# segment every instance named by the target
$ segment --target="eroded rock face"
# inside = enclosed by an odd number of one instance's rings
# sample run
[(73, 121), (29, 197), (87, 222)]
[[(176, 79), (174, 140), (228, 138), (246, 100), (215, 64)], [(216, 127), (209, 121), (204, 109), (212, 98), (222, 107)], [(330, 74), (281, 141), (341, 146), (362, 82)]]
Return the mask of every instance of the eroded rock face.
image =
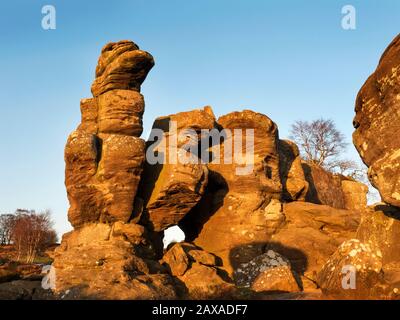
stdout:
[[(268, 228), (273, 224), (273, 228), (278, 228), (283, 219), (278, 213), (268, 223), (266, 208), (272, 199), (280, 200), (282, 187), (279, 170), (278, 135), (277, 125), (264, 115), (247, 110), (240, 112), (236, 112), (220, 117), (217, 122), (219, 130), (228, 129), (230, 134), (226, 136), (222, 143), (213, 143), (210, 149), (211, 158), (214, 160), (208, 164), (209, 174), (208, 185), (201, 200), (181, 222), (181, 226), (188, 238), (204, 249), (221, 257), (224, 263), (224, 267), (230, 274), (240, 263), (248, 261), (263, 253), (261, 244), (269, 239)], [(251, 129), (254, 139), (254, 158), (247, 154), (249, 150), (245, 148), (247, 136), (246, 129)], [(235, 136), (242, 144), (242, 149), (236, 149), (241, 157), (233, 156), (225, 151), (235, 145)], [(246, 159), (245, 163), (239, 162), (241, 158)], [(219, 158), (219, 163), (215, 160)]]
[(303, 162), (303, 166), (307, 181), (309, 182), (309, 189), (306, 197), (306, 201), (312, 203), (326, 205), (330, 206), (334, 208), (343, 209), (345, 208), (345, 201), (341, 185), (341, 177), (338, 175), (334, 175), (321, 167), (317, 165), (307, 162)]
[[(161, 231), (178, 223), (201, 199), (208, 181), (208, 170), (206, 165), (201, 163), (200, 156), (197, 152), (201, 137), (201, 129), (211, 130), (214, 126), (215, 118), (210, 108), (207, 108), (185, 112), (156, 119), (153, 126), (153, 131), (158, 130), (164, 134), (156, 147), (152, 141), (148, 143), (149, 148), (153, 148), (152, 154), (158, 152), (157, 156), (162, 156), (161, 160), (153, 164), (148, 155), (142, 179), (141, 190), (139, 196), (144, 204), (143, 222), (147, 224), (153, 231)], [(196, 151), (184, 147), (190, 145), (196, 146)], [(185, 132), (192, 130), (193, 135), (188, 137)], [(151, 154), (148, 149), (147, 155)]]
[(353, 210), (362, 212), (366, 210), (367, 206), (367, 199), (368, 187), (364, 184), (356, 181), (350, 180), (342, 180), (341, 185), (344, 198), (344, 205), (347, 210)]
[(389, 204), (400, 207), (400, 141), (398, 138), (398, 129), (396, 125), (400, 120), (400, 114), (398, 111), (400, 107), (399, 93), (400, 87), (400, 36), (397, 36), (385, 51), (380, 60), (376, 71), (370, 76), (361, 89), (357, 96), (355, 110), (356, 114), (353, 122), (355, 129), (353, 136), (353, 142), (364, 162), (369, 168), (368, 174), (371, 182), (379, 191), (384, 201)]
[(298, 274), (303, 275), (308, 279), (315, 281), (317, 273), (335, 251), (340, 244), (347, 240), (355, 237), (360, 221), (360, 213), (352, 211), (335, 209), (331, 207), (304, 202), (294, 202), (284, 204), (283, 210), (286, 220), (285, 226), (271, 236), (269, 242), (265, 244), (265, 247), (273, 250), (290, 260), (293, 268)]
[(65, 179), (70, 206), (68, 214), (69, 220), (75, 228), (87, 222), (101, 221), (112, 221), (119, 220), (127, 222), (132, 214), (134, 197), (136, 193), (144, 160), (145, 144), (142, 139), (130, 136), (114, 135), (106, 135), (101, 138), (78, 129), (70, 135), (65, 150), (66, 175)]
[[(365, 211), (367, 190), (365, 186), (343, 176), (330, 174), (321, 168), (302, 163), (297, 146), (293, 142), (280, 140), (276, 124), (265, 115), (248, 110), (230, 113), (216, 120), (210, 107), (157, 118), (153, 125), (152, 135), (147, 144), (141, 139), (144, 99), (140, 92), (140, 86), (154, 63), (153, 58), (130, 41), (122, 41), (104, 46), (96, 70), (96, 78), (92, 86), (93, 98), (81, 100), (82, 124), (69, 136), (65, 151), (67, 193), (70, 202), (69, 219), (76, 230), (64, 236), (61, 245), (54, 254), (55, 293), (66, 299), (166, 299), (178, 297), (204, 299), (233, 297), (237, 293), (229, 276), (233, 276), (237, 285), (258, 292), (295, 292), (319, 282), (327, 294), (339, 294), (339, 270), (345, 263), (355, 263), (365, 284), (359, 294), (371, 294), (366, 287), (376, 285), (386, 292), (395, 290), (400, 282), (399, 247), (395, 244), (398, 237), (397, 212), (393, 207), (376, 209), (373, 215), (366, 211), (357, 233), (358, 240), (346, 241), (355, 237), (360, 220), (360, 212)], [(178, 223), (185, 232), (187, 243), (175, 244), (162, 254), (160, 232)], [(154, 144), (154, 130), (161, 134)]]
[[(221, 129), (225, 129), (232, 134), (226, 138), (222, 144), (217, 144), (210, 148), (215, 157), (219, 154), (219, 163), (212, 161), (209, 165), (209, 169), (217, 173), (225, 180), (230, 192), (243, 193), (250, 193), (254, 192), (267, 199), (275, 198), (279, 199), (282, 188), (279, 171), (278, 134), (278, 129), (275, 123), (265, 115), (248, 110), (240, 112), (234, 112), (220, 117), (217, 122)], [(246, 146), (246, 141), (251, 134), (254, 138), (254, 157), (251, 156), (251, 151)], [(226, 148), (232, 148), (230, 154), (230, 159), (225, 157)], [(241, 146), (241, 150), (235, 150), (235, 141), (240, 143), (237, 149)], [(241, 164), (242, 159), (246, 159), (245, 164)]]
[(381, 204), (368, 208), (370, 209), (363, 213), (360, 225), (357, 231), (357, 239), (363, 242), (368, 242), (375, 248), (379, 249), (382, 254), (382, 268), (386, 285), (386, 294), (398, 294), (400, 286), (400, 244), (398, 240), (400, 236), (400, 209), (385, 204)]
[(142, 134), (142, 118), (144, 110), (144, 98), (139, 92), (131, 90), (120, 90), (116, 90), (108, 91), (97, 98), (98, 108), (98, 129), (100, 133), (120, 134), (138, 137)]
[(280, 173), (282, 184), (282, 199), (286, 201), (305, 201), (307, 193), (309, 188), (309, 184), (306, 180), (304, 172), (301, 161), (299, 150), (297, 146), (294, 142), (287, 140), (279, 140), (279, 147), (280, 169)]
[(131, 218), (134, 207), (134, 201), (137, 191), (145, 157), (145, 142), (139, 138), (142, 132), (142, 117), (144, 110), (144, 98), (139, 92), (141, 84), (154, 63), (151, 55), (138, 49), (137, 45), (129, 41), (122, 41), (117, 43), (110, 43), (103, 48), (96, 71), (96, 79), (92, 87), (94, 98), (81, 100), (82, 121), (77, 130), (72, 133), (68, 139), (65, 149), (66, 176), (65, 180), (70, 206), (68, 215), (70, 223), (75, 227), (79, 227), (88, 222), (106, 221), (121, 221), (126, 222)]
[(131, 225), (118, 222), (116, 226), (100, 223), (92, 223), (64, 235), (60, 247), (56, 249), (54, 264), (56, 279), (55, 293), (66, 299), (168, 299), (176, 298), (173, 278), (166, 273), (156, 259), (151, 245), (146, 238), (142, 226)]
[(305, 201), (317, 204), (327, 205), (337, 209), (356, 210), (364, 210), (367, 206), (367, 199), (368, 187), (364, 184), (353, 179), (339, 174), (334, 174), (317, 165), (303, 161), (302, 165), (304, 170), (305, 176), (309, 184), (309, 188), (306, 196)]

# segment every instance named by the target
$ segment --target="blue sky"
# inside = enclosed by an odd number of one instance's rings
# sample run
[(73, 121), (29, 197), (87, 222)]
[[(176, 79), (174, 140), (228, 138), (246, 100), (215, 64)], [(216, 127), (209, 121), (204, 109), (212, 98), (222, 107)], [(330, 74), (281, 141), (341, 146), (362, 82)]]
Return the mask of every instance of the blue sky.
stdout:
[[(383, 51), (400, 30), (400, 4), (398, 0), (329, 1), (207, 0), (172, 0), (94, 1), (15, 0), (1, 2), (0, 7), (0, 88), (0, 213), (13, 211), (17, 208), (52, 209), (57, 230), (61, 233), (71, 228), (66, 218), (68, 205), (64, 183), (63, 149), (68, 135), (80, 122), (79, 104), (80, 98), (91, 97), (90, 88), (101, 47), (107, 42), (128, 39), (135, 41), (141, 48), (153, 54), (156, 64), (141, 88), (146, 100), (145, 127), (147, 133), (155, 117), (208, 105), (212, 106), (217, 116), (247, 108), (266, 114), (278, 124), (281, 138), (287, 137), (290, 126), (296, 119), (309, 120), (321, 117), (332, 118), (350, 142), (355, 97), (360, 87), (374, 69)], [(41, 26), (41, 8), (48, 3), (56, 7), (57, 30), (43, 30)], [(346, 30), (341, 29), (342, 6), (352, 4), (357, 10), (357, 30)], [(358, 159), (358, 155), (350, 144), (347, 157)]]

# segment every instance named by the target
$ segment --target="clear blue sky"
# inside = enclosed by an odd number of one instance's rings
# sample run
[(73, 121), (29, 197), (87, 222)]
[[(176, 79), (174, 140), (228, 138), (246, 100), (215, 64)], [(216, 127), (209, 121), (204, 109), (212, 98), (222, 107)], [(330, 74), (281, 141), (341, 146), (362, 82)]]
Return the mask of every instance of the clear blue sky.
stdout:
[[(90, 88), (101, 47), (107, 42), (128, 39), (135, 41), (141, 48), (153, 54), (156, 64), (141, 89), (146, 99), (145, 126), (147, 133), (155, 117), (211, 104), (217, 116), (236, 110), (249, 108), (266, 114), (278, 124), (281, 137), (287, 137), (290, 124), (299, 119), (308, 120), (320, 117), (333, 118), (350, 141), (355, 96), (368, 75), (374, 70), (382, 52), (400, 30), (400, 4), (399, 0), (327, 1), (285, 1), (185, 0), (75, 1), (71, 0), (57, 1), (14, 0), (1, 2), (0, 7), (0, 88), (0, 212), (12, 212), (17, 208), (52, 209), (60, 234), (70, 228), (67, 218), (68, 205), (64, 183), (63, 149), (68, 135), (80, 122), (79, 103), (81, 98), (90, 97)], [(351, 3), (357, 10), (357, 30), (346, 31), (341, 28), (341, 7)], [(47, 4), (55, 5), (57, 12), (57, 29), (46, 31), (41, 28), (41, 7)], [(359, 158), (351, 145), (348, 157)]]

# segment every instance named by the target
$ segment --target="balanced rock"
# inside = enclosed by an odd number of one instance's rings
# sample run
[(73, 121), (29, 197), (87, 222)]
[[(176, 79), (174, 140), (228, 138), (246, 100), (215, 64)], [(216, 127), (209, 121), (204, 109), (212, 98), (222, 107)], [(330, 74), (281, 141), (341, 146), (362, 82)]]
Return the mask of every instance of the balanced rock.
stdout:
[(141, 84), (154, 63), (152, 56), (138, 49), (137, 45), (129, 41), (122, 41), (117, 43), (110, 43), (103, 48), (96, 71), (96, 79), (92, 87), (94, 98), (81, 100), (81, 109), (82, 119), (78, 129), (72, 133), (68, 139), (65, 149), (66, 176), (65, 181), (70, 207), (68, 215), (69, 220), (74, 227), (79, 227), (88, 222), (127, 221), (131, 218), (134, 208), (134, 201), (143, 167), (145, 156), (145, 142), (139, 138), (142, 132), (142, 117), (144, 110), (144, 98), (139, 92)]
[(384, 201), (389, 204), (400, 207), (400, 141), (398, 138), (398, 129), (396, 125), (400, 120), (399, 106), (400, 70), (400, 36), (397, 36), (385, 51), (380, 60), (377, 68), (364, 84), (357, 96), (355, 110), (356, 114), (353, 122), (355, 130), (353, 134), (353, 142), (365, 164), (369, 167), (368, 175), (372, 185), (378, 189)]
[(149, 72), (154, 65), (154, 58), (148, 53), (139, 49), (137, 45), (130, 41), (122, 41), (115, 43), (110, 43), (103, 47), (96, 69), (96, 78), (91, 88), (94, 98), (110, 90), (117, 89), (140, 91), (140, 87)]

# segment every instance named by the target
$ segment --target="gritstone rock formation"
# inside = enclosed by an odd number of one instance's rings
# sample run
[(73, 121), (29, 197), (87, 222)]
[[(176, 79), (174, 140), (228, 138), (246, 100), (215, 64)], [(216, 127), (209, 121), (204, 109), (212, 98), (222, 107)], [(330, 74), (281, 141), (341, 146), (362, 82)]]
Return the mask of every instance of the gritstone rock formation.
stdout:
[[(205, 195), (199, 203), (183, 220), (181, 225), (188, 237), (201, 247), (221, 257), (225, 267), (231, 274), (237, 264), (253, 258), (263, 252), (257, 244), (250, 248), (243, 245), (258, 241), (262, 242), (268, 240), (266, 212), (266, 208), (272, 199), (280, 199), (282, 188), (279, 172), (278, 131), (276, 124), (266, 116), (249, 110), (241, 112), (236, 112), (220, 117), (217, 121), (218, 130), (229, 129), (229, 133), (222, 143), (216, 142), (210, 148), (211, 157), (220, 161), (213, 161), (208, 164), (209, 173), (208, 186), (205, 191)], [(234, 145), (235, 135), (242, 135), (239, 141), (245, 140), (246, 129), (254, 130), (254, 157), (248, 160), (248, 164), (252, 166), (248, 174), (240, 175), (238, 170), (246, 170), (244, 165), (232, 158), (226, 159), (226, 156), (232, 157), (233, 153), (225, 153), (226, 149)], [(240, 156), (235, 159), (246, 158), (247, 151), (243, 144), (243, 148), (237, 152)], [(233, 256), (231, 256), (232, 250), (239, 247), (243, 248)]]
[(400, 221), (400, 190), (399, 179), (400, 175), (399, 158), (400, 141), (398, 137), (398, 131), (394, 125), (399, 119), (399, 100), (400, 78), (398, 71), (400, 67), (400, 36), (397, 36), (382, 55), (376, 70), (369, 78), (361, 89), (357, 97), (355, 110), (356, 114), (354, 121), (355, 131), (353, 135), (353, 141), (363, 160), (369, 167), (368, 175), (371, 182), (379, 191), (386, 204), (379, 204), (371, 207), (363, 213), (362, 221), (357, 233), (357, 238), (364, 242), (368, 242), (375, 248), (379, 249), (382, 254), (382, 268), (384, 281), (379, 283), (386, 296), (398, 296), (400, 291), (400, 257), (399, 253)]
[(396, 125), (400, 120), (399, 108), (400, 102), (399, 98), (400, 78), (400, 36), (397, 36), (385, 51), (380, 60), (377, 69), (368, 79), (359, 92), (357, 97), (355, 109), (356, 115), (353, 122), (355, 129), (353, 136), (353, 141), (360, 155), (365, 163), (369, 168), (368, 176), (371, 182), (379, 191), (384, 201), (389, 204), (400, 207), (400, 140), (398, 137), (398, 126)]
[(145, 142), (139, 138), (142, 132), (142, 117), (144, 110), (144, 100), (140, 92), (140, 86), (155, 63), (150, 53), (139, 50), (137, 45), (129, 41), (122, 41), (117, 43), (111, 43), (103, 47), (96, 71), (96, 78), (92, 86), (93, 98), (81, 100), (82, 121), (77, 130), (72, 133), (68, 139), (65, 151), (66, 173), (65, 182), (70, 203), (69, 220), (75, 228), (88, 222), (120, 220), (126, 222), (130, 219), (133, 209), (133, 205), (143, 165), (145, 153)]
[(305, 174), (306, 179), (309, 184), (309, 188), (305, 200), (312, 203), (326, 205), (339, 209), (356, 210), (364, 210), (367, 206), (367, 199), (368, 187), (362, 183), (358, 182), (351, 178), (338, 174), (333, 174), (325, 170), (321, 167), (317, 165), (303, 161), (302, 164)]
[[(399, 173), (396, 166), (397, 139), (393, 130), (386, 130), (389, 113), (395, 113), (396, 106), (398, 42), (397, 38), (384, 55), (376, 72), (364, 86), (357, 100), (354, 141), (364, 160), (370, 167), (370, 176), (388, 204), (367, 208), (367, 187), (351, 178), (332, 174), (322, 168), (302, 161), (297, 147), (293, 142), (279, 139), (278, 126), (265, 115), (248, 110), (230, 113), (216, 119), (210, 107), (160, 117), (155, 120), (149, 140), (145, 143), (141, 138), (144, 101), (139, 88), (154, 64), (152, 56), (130, 41), (107, 44), (101, 52), (92, 89), (93, 98), (81, 100), (82, 121), (68, 139), (65, 151), (67, 193), (70, 202), (69, 219), (75, 230), (64, 235), (61, 246), (56, 250), (53, 265), (56, 276), (54, 292), (60, 297), (70, 299), (109, 299), (240, 298), (245, 293), (269, 294), (280, 292), (318, 291), (320, 287), (325, 294), (353, 298), (379, 296), (394, 297), (400, 284), (399, 209), (389, 205), (396, 205), (396, 178)], [(186, 234), (186, 242), (172, 245), (162, 250), (162, 231), (178, 224)], [(354, 265), (359, 275), (358, 290), (350, 292), (342, 292), (342, 268), (349, 264)]]
[[(398, 71), (400, 66), (400, 35), (389, 46), (382, 56), (376, 70), (368, 79), (359, 92), (356, 100), (353, 141), (364, 162), (369, 168), (368, 174), (371, 182), (379, 191), (385, 203), (374, 205), (362, 211), (361, 223), (357, 231), (356, 239), (343, 243), (334, 255), (328, 261), (318, 275), (318, 282), (325, 293), (354, 298), (399, 298), (400, 276), (399, 234), (400, 220), (399, 174), (399, 154), (400, 142), (396, 128), (393, 124), (398, 120), (400, 79)], [(356, 285), (352, 290), (344, 290), (341, 281), (343, 267), (355, 267)], [(350, 195), (354, 187), (345, 182), (344, 187), (345, 195)], [(356, 198), (350, 201), (353, 207), (358, 205)]]
[[(154, 150), (164, 160), (160, 163), (152, 164), (147, 161), (142, 177), (142, 182), (138, 196), (144, 204), (144, 212), (143, 221), (149, 225), (152, 230), (161, 231), (179, 222), (199, 201), (204, 192), (208, 179), (208, 171), (207, 166), (201, 163), (198, 152), (193, 152), (188, 148), (192, 145), (197, 147), (201, 139), (201, 129), (214, 129), (215, 117), (210, 107), (206, 107), (203, 109), (190, 111), (162, 117), (156, 119), (153, 125), (153, 132), (157, 129), (163, 131), (163, 136)], [(152, 141), (147, 144), (153, 149)], [(180, 161), (181, 158), (187, 158), (186, 162)], [(190, 129), (193, 134), (188, 136), (185, 132), (189, 134)]]

